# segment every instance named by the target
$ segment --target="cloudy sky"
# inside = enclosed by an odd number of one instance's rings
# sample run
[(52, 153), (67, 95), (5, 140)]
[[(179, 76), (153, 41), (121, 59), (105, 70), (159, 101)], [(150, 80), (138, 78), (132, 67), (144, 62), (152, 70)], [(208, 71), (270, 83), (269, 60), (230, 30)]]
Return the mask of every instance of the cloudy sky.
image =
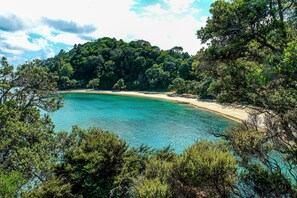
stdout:
[(169, 49), (175, 46), (182, 46), (184, 50), (191, 54), (195, 54), (201, 46), (199, 40), (195, 37), (196, 30), (203, 26), (209, 14), (210, 5), (214, 0), (82, 0), (1, 0), (0, 13), (0, 56), (7, 56), (11, 64), (17, 65), (29, 60), (36, 58), (45, 58), (52, 57), (62, 49), (67, 50), (71, 49), (74, 44), (83, 43), (103, 37), (114, 37), (128, 42), (134, 40), (143, 39), (163, 49)]

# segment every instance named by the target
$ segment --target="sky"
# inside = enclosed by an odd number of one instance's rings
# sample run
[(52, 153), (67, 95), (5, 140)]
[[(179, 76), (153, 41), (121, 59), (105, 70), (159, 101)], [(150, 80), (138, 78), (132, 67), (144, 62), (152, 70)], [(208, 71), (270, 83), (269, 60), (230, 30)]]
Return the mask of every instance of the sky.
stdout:
[(127, 42), (140, 39), (148, 41), (153, 45), (165, 50), (178, 46), (183, 47), (184, 51), (194, 55), (202, 46), (196, 35), (196, 31), (205, 25), (209, 12), (210, 5), (215, 0), (82, 0), (0, 0), (0, 57), (6, 56), (11, 64), (16, 66), (30, 60), (38, 58), (41, 59), (52, 57), (62, 49), (66, 51), (70, 50), (74, 44), (82, 44), (89, 41), (93, 41), (99, 38), (106, 37), (121, 39)]

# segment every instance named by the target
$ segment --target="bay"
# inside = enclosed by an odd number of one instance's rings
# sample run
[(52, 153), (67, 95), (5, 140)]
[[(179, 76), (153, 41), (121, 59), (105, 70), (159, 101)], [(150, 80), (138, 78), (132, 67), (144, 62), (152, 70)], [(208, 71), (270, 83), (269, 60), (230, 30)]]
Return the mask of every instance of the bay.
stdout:
[(170, 145), (177, 153), (181, 153), (185, 149), (197, 140), (218, 140), (208, 132), (212, 130), (223, 132), (229, 126), (235, 124), (235, 122), (221, 116), (202, 110), (196, 108), (167, 101), (147, 98), (113, 95), (101, 94), (90, 94), (69, 93), (63, 94), (64, 100), (64, 107), (50, 115), (55, 125), (57, 130), (71, 131), (72, 125), (77, 125), (82, 128), (97, 127), (101, 129), (111, 131), (128, 142), (130, 146), (136, 147), (142, 144), (147, 145), (153, 148), (160, 149)]

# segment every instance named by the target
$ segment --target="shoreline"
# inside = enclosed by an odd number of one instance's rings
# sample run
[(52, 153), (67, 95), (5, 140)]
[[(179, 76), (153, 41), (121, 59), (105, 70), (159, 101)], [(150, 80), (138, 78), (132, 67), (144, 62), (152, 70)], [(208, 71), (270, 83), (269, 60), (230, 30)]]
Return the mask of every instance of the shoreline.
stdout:
[(242, 108), (227, 106), (222, 105), (215, 102), (206, 101), (200, 100), (195, 97), (190, 97), (182, 96), (168, 92), (161, 92), (139, 91), (108, 91), (88, 89), (74, 89), (76, 90), (71, 90), (59, 91), (59, 93), (82, 93), (89, 94), (87, 93), (96, 94), (103, 94), (116, 95), (136, 97), (141, 97), (157, 99), (165, 100), (178, 103), (178, 104), (187, 105), (200, 109), (211, 112), (215, 114), (220, 115), (227, 118), (237, 122), (242, 122), (240, 121), (248, 119), (248, 114), (246, 110)]

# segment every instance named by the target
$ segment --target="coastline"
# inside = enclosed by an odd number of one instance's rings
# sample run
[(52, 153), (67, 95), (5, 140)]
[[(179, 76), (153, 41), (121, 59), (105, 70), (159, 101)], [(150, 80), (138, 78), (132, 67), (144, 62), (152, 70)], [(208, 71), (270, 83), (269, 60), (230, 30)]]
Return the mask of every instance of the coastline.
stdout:
[(82, 93), (103, 94), (118, 95), (125, 96), (142, 97), (158, 99), (170, 101), (185, 105), (189, 105), (193, 107), (211, 112), (225, 117), (235, 121), (238, 122), (242, 122), (240, 121), (245, 120), (248, 118), (248, 114), (246, 109), (237, 107), (226, 106), (213, 102), (205, 101), (197, 99), (197, 98), (181, 96), (179, 95), (173, 94), (169, 92), (161, 92), (139, 91), (107, 91), (88, 89), (78, 89), (74, 90), (71, 90), (61, 91), (58, 93)]

